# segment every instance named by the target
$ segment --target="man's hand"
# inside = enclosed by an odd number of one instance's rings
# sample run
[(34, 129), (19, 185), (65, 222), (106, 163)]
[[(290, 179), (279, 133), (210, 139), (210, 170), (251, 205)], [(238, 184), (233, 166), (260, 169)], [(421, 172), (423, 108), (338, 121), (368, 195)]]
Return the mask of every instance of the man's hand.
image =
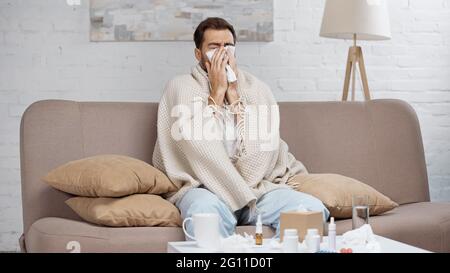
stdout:
[(225, 67), (228, 62), (229, 58), (224, 47), (222, 45), (214, 54), (210, 63), (208, 60), (205, 64), (208, 73), (208, 77), (210, 81), (211, 85), (211, 96), (214, 100), (217, 105), (223, 105), (223, 103), (228, 86), (226, 74)]
[[(236, 84), (237, 86), (237, 81), (232, 84), (230, 84), (229, 88), (226, 93), (226, 98), (229, 104), (231, 104), (237, 100), (239, 99), (239, 93), (238, 95)], [(233, 88), (232, 86), (233, 84)]]

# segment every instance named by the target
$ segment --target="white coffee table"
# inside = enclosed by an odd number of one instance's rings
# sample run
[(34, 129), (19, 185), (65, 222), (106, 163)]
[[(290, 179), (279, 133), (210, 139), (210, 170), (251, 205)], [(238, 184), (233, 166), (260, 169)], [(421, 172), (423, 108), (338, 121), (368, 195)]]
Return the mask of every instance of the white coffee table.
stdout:
[[(381, 252), (386, 253), (429, 253), (429, 251), (419, 248), (400, 242), (387, 238), (381, 236), (375, 235), (377, 240), (380, 244), (381, 248)], [(215, 252), (219, 253), (224, 251), (212, 251), (208, 249), (198, 247), (195, 241), (181, 241), (177, 242), (168, 242), (167, 249), (167, 253), (211, 253)], [(251, 253), (279, 253), (282, 251), (278, 248), (272, 248), (270, 242), (271, 239), (264, 239), (263, 246), (255, 246), (251, 248)], [(341, 236), (337, 236), (337, 249), (341, 249)], [(327, 239), (324, 235), (323, 242), (321, 245), (321, 249), (326, 246)]]

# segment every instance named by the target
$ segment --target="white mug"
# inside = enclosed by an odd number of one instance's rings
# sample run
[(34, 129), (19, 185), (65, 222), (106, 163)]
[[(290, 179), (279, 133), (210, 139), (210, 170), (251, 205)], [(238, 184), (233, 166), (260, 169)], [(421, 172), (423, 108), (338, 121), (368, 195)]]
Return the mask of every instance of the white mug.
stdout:
[[(219, 227), (219, 215), (214, 213), (198, 213), (190, 217), (185, 218), (182, 224), (183, 231), (187, 237), (193, 240), (197, 241), (198, 246), (203, 248), (214, 249), (216, 250), (220, 248), (220, 239), (221, 239)], [(193, 221), (194, 229), (194, 236), (188, 233), (185, 227), (185, 223), (190, 220)]]

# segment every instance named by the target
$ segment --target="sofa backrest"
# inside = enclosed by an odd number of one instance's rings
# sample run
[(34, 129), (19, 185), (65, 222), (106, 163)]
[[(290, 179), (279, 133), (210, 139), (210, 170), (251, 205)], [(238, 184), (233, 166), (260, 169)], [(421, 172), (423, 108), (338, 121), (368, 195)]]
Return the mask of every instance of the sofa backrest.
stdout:
[[(368, 102), (280, 102), (281, 126), (281, 136), (288, 143), (290, 150), (298, 160), (302, 161), (311, 173), (337, 173), (355, 178), (374, 187), (400, 204), (429, 200), (428, 182), (420, 129), (415, 112), (407, 103), (397, 100), (373, 100)], [(34, 221), (43, 217), (53, 216), (75, 219), (80, 219), (64, 202), (70, 195), (57, 191), (41, 181), (42, 177), (52, 169), (69, 161), (99, 154), (111, 153), (128, 155), (150, 163), (156, 138), (157, 103), (137, 102), (81, 102), (62, 100), (43, 100), (31, 104), (22, 116), (20, 135), (21, 170), (24, 229), (25, 233)]]

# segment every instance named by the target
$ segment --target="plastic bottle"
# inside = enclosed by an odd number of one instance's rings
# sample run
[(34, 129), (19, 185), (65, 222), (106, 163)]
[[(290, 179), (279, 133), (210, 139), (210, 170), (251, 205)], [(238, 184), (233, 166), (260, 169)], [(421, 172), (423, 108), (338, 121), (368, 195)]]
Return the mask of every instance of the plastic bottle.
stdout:
[(321, 237), (319, 234), (318, 229), (314, 228), (309, 228), (311, 229), (307, 229), (307, 233), (304, 241), (307, 248), (308, 252), (313, 253), (318, 252), (320, 249), (320, 245)]
[(328, 241), (329, 247), (331, 250), (335, 250), (336, 248), (336, 225), (334, 222), (334, 217), (331, 217), (330, 222), (328, 226)]
[(284, 232), (283, 240), (282, 244), (283, 252), (286, 253), (297, 253), (298, 251), (298, 234), (297, 229), (285, 229)]
[(255, 235), (255, 244), (258, 245), (262, 245), (263, 243), (262, 223), (261, 219), (261, 215), (259, 214), (257, 219)]

